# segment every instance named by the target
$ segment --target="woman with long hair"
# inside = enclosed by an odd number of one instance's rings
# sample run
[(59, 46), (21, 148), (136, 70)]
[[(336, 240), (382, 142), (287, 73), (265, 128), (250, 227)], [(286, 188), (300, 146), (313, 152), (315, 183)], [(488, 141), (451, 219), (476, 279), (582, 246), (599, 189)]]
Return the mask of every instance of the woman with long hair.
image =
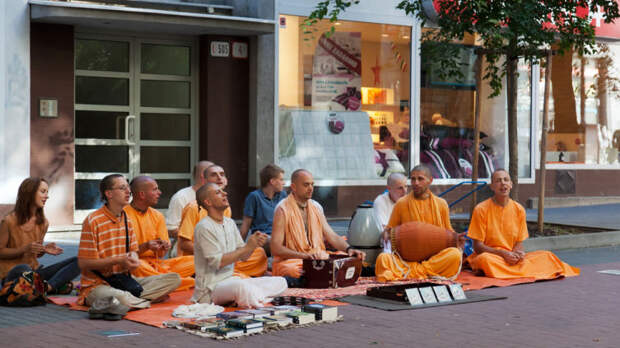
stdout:
[(63, 254), (63, 249), (53, 243), (43, 244), (44, 237), (47, 231), (49, 223), (44, 214), (43, 209), (48, 197), (48, 183), (44, 178), (32, 177), (24, 180), (20, 185), (14, 210), (4, 218), (0, 224), (0, 281), (4, 283), (18, 278), (23, 272), (34, 270), (47, 282), (47, 293), (69, 293), (73, 287), (71, 282), (80, 272), (77, 262), (77, 257), (72, 257), (49, 266), (39, 266), (38, 259), (45, 254), (58, 255)]

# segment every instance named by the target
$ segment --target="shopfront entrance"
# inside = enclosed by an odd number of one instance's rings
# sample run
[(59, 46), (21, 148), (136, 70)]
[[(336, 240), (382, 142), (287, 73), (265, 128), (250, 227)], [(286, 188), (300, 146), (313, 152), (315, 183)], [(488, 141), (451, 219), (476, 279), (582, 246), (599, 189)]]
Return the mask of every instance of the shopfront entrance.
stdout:
[(156, 179), (163, 194), (157, 208), (166, 209), (170, 198), (177, 190), (191, 183), (191, 168), (197, 157), (197, 71), (196, 46), (193, 41), (167, 41), (142, 38), (75, 34), (75, 206), (74, 221), (79, 224), (87, 214), (101, 205), (98, 188), (99, 182), (104, 176), (114, 173), (121, 173), (129, 179), (139, 175), (149, 175)]

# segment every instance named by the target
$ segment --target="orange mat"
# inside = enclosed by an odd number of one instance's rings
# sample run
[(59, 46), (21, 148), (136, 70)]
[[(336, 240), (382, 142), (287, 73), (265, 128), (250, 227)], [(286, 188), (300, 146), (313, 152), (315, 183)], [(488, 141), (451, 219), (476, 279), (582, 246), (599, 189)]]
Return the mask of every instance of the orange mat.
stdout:
[(505, 287), (514, 285), (527, 283), (531, 283), (535, 282), (535, 278), (531, 278), (501, 279), (492, 278), (481, 276), (475, 276), (472, 272), (468, 271), (462, 271), (457, 278), (456, 282), (460, 283), (465, 291), (474, 290), (479, 290), (484, 288), (493, 287)]
[[(124, 318), (133, 321), (157, 327), (163, 327), (162, 322), (169, 320), (178, 320), (183, 321), (183, 319), (173, 317), (172, 313), (178, 306), (191, 304), (190, 300), (193, 293), (193, 289), (189, 290), (177, 291), (170, 294), (170, 299), (162, 303), (152, 304), (150, 308), (130, 311)], [(69, 306), (73, 310), (87, 311), (88, 307), (77, 305), (77, 296), (50, 296), (49, 299), (53, 304)], [(331, 300), (325, 300), (320, 303), (332, 306), (350, 305), (347, 303)], [(225, 312), (242, 309), (237, 307), (226, 307)]]

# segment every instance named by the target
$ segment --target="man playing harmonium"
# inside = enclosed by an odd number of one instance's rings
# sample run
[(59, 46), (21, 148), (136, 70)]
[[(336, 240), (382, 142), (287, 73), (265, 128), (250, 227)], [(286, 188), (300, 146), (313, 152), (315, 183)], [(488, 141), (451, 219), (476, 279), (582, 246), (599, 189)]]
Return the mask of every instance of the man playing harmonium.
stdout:
[(227, 193), (215, 183), (202, 186), (196, 193), (198, 203), (201, 208), (208, 211), (208, 216), (202, 219), (196, 227), (194, 237), (195, 249), (196, 287), (192, 298), (192, 302), (205, 303), (212, 302), (219, 305), (225, 305), (232, 302), (241, 307), (261, 307), (273, 297), (282, 293), (287, 287), (286, 280), (281, 277), (262, 277), (246, 279), (234, 274), (234, 264), (243, 260), (247, 260), (256, 249), (260, 249), (267, 239), (267, 235), (260, 232), (252, 234), (248, 239), (247, 244), (243, 241), (235, 223), (232, 219), (224, 216), (224, 212), (228, 207)]
[(468, 261), (474, 271), (482, 272), (489, 277), (505, 279), (527, 277), (533, 277), (538, 280), (556, 278), (560, 276), (579, 276), (580, 270), (561, 261), (557, 256), (550, 252), (541, 250), (528, 253), (524, 252), (522, 243), (528, 236), (525, 210), (521, 205), (510, 198), (512, 183), (508, 172), (502, 169), (498, 169), (492, 174), (490, 188), (495, 193), (493, 197), (482, 202), (476, 206), (473, 212), (468, 232), (468, 236), (474, 240), (474, 253), (468, 257)]
[[(179, 255), (193, 255), (194, 251), (194, 244), (193, 240), (195, 231), (194, 230), (199, 221), (207, 216), (207, 211), (198, 207), (198, 202), (192, 202), (185, 207), (179, 232)], [(254, 251), (246, 260), (235, 262), (235, 272), (240, 275), (252, 277), (262, 276), (267, 270), (268, 262), (265, 251), (262, 247), (254, 249)], [(221, 166), (216, 165), (212, 165), (205, 170), (204, 176), (207, 182), (218, 185), (223, 191), (227, 185), (228, 181), (224, 170)], [(228, 204), (223, 213), (225, 217), (231, 218), (231, 209)]]
[(325, 241), (337, 250), (346, 252), (350, 256), (354, 256), (364, 260), (365, 253), (354, 249), (341, 237), (336, 234), (328, 224), (321, 205), (317, 202), (311, 199), (313, 192), (314, 181), (311, 173), (303, 169), (298, 169), (291, 174), (291, 192), (286, 199), (282, 200), (275, 210), (273, 222), (271, 244), (271, 252), (273, 256), (272, 273), (277, 276), (289, 276), (289, 284), (302, 285), (290, 278), (295, 278), (299, 279), (302, 275), (303, 259), (321, 260), (328, 259), (329, 255), (326, 250)]
[[(408, 222), (417, 221), (437, 226), (449, 230), (453, 230), (450, 222), (449, 207), (445, 200), (434, 195), (429, 188), (433, 179), (429, 168), (423, 165), (418, 165), (412, 169), (410, 175), (412, 191), (397, 201), (394, 207), (388, 223), (383, 233), (384, 240), (388, 241), (392, 229)], [(403, 261), (396, 253), (381, 253), (377, 258), (375, 268), (377, 280), (383, 282), (406, 279), (424, 279), (433, 277), (450, 278), (455, 278), (460, 271), (462, 259), (462, 251), (456, 247), (447, 247), (427, 259), (420, 262)], [(465, 237), (459, 236), (457, 245), (462, 245)]]

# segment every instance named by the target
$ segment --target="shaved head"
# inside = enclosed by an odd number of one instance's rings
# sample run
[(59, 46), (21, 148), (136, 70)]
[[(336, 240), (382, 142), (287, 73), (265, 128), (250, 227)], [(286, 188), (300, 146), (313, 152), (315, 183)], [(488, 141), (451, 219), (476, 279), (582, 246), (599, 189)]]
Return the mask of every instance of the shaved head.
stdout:
[(509, 175), (508, 171), (502, 168), (499, 168), (497, 169), (492, 173), (491, 178), (491, 180), (492, 182), (496, 175), (496, 174), (501, 173), (499, 172), (505, 173)]
[(405, 180), (407, 179), (406, 176), (401, 173), (392, 173), (388, 176), (387, 181), (387, 186), (393, 186), (396, 184), (400, 183), (403, 179)]
[(204, 205), (204, 201), (209, 197), (210, 193), (217, 191), (219, 188), (218, 184), (212, 183), (207, 183), (199, 188), (196, 192), (196, 199), (199, 206), (205, 209), (207, 208)]
[(291, 182), (295, 182), (305, 175), (310, 175), (311, 177), (311, 173), (307, 170), (303, 169), (298, 169), (294, 171), (291, 176)]
[(133, 178), (130, 183), (130, 185), (131, 191), (134, 196), (139, 192), (143, 191), (147, 188), (149, 183), (151, 183), (155, 181), (154, 179), (148, 176), (140, 176)]
[(194, 179), (198, 182), (200, 178), (204, 173), (205, 169), (213, 165), (214, 165), (214, 163), (210, 161), (200, 161), (194, 166), (193, 171), (193, 175)]
[(423, 164), (418, 164), (420, 165), (417, 165), (412, 169), (410, 173), (417, 172), (415, 171), (425, 173), (423, 174), (429, 178), (432, 178), (432, 174), (430, 168), (427, 166)]

